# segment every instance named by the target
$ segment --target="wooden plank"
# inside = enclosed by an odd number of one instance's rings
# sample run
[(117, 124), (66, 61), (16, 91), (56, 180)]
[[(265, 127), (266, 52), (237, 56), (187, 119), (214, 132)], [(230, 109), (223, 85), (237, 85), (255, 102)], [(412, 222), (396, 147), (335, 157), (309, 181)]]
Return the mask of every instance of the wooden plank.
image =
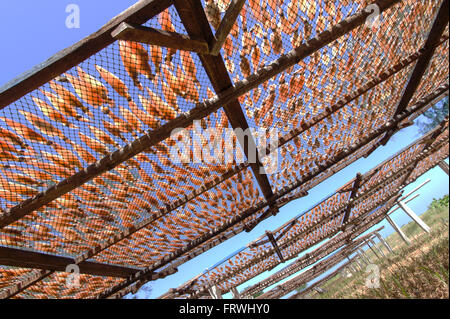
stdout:
[[(1, 246), (0, 247), (0, 264), (3, 265), (24, 268), (29, 268), (50, 270), (59, 271), (65, 271), (67, 265), (75, 264), (74, 259), (67, 257), (59, 256), (45, 253), (29, 251), (23, 249)], [(80, 268), (80, 273), (101, 276), (120, 277), (125, 278), (136, 273), (141, 269), (137, 268), (133, 268), (122, 266), (89, 261), (85, 261), (78, 264)]]
[(0, 88), (0, 110), (28, 93), (38, 88), (73, 67), (77, 65), (115, 41), (115, 39), (111, 36), (111, 32), (118, 27), (120, 23), (125, 22), (138, 24), (142, 24), (172, 5), (172, 0), (141, 0), (123, 12), (112, 19), (96, 32), (90, 35), (73, 45), (57, 53), (44, 62), (39, 64), (11, 81)]
[(165, 47), (179, 50), (190, 51), (205, 54), (209, 54), (209, 49), (208, 45), (205, 41), (192, 39), (188, 36), (174, 32), (169, 32), (164, 30), (160, 30), (149, 27), (137, 25), (133, 25), (123, 22), (110, 34), (116, 39), (126, 40)]
[[(174, 0), (174, 4), (189, 35), (196, 38), (201, 38), (209, 43), (213, 43), (215, 39), (200, 0)], [(233, 84), (231, 80), (222, 57), (220, 55), (216, 56), (199, 54), (199, 57), (215, 91), (220, 96), (223, 91), (232, 88)], [(273, 192), (269, 181), (265, 173), (261, 173), (263, 166), (260, 161), (259, 153), (254, 139), (252, 135), (242, 139), (237, 136), (246, 157), (251, 165), (252, 170), (255, 177), (262, 192), (266, 199), (272, 196)], [(245, 132), (249, 127), (241, 106), (237, 99), (235, 98), (222, 106), (233, 129), (240, 129)], [(249, 150), (255, 150), (255, 158), (249, 158)]]
[(214, 55), (218, 55), (224, 43), (235, 23), (240, 13), (245, 2), (245, 0), (232, 0), (216, 32), (215, 36), (215, 40), (212, 45), (210, 54)]

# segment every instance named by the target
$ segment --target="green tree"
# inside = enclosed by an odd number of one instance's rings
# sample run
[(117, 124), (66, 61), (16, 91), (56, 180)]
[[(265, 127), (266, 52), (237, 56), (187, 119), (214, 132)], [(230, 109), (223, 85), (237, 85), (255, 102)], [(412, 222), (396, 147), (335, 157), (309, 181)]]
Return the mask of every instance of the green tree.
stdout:
[(421, 134), (425, 134), (434, 128), (445, 119), (445, 118), (449, 113), (449, 103), (448, 96), (437, 103), (429, 109), (423, 113), (423, 118), (418, 118), (417, 123), (418, 127)]

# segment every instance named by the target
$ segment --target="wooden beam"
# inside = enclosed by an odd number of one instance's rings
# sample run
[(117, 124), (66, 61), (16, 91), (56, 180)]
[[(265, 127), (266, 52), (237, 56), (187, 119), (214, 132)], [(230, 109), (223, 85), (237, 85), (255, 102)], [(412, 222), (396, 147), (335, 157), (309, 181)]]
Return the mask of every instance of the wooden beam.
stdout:
[(36, 283), (44, 279), (54, 273), (53, 271), (45, 270), (36, 270), (33, 274), (29, 275), (25, 279), (10, 286), (0, 292), (0, 299), (5, 299), (13, 297), (30, 287)]
[[(23, 249), (1, 246), (0, 247), (0, 264), (3, 265), (24, 268), (29, 268), (50, 270), (57, 271), (65, 271), (67, 266), (76, 262), (71, 258), (39, 252), (30, 251)], [(125, 278), (134, 274), (141, 270), (138, 268), (132, 268), (123, 266), (108, 264), (91, 261), (85, 261), (78, 264), (80, 268), (80, 273), (99, 276), (120, 277)]]
[[(352, 207), (354, 206), (354, 200), (357, 195), (358, 190), (359, 190), (362, 179), (362, 175), (359, 173), (357, 173), (355, 178), (354, 181), (353, 186), (349, 200), (347, 207), (345, 210), (343, 219), (342, 224), (342, 225), (345, 225), (348, 221)], [(344, 226), (344, 230), (345, 230), (345, 226)]]
[[(428, 36), (424, 46), (424, 52), (419, 59), (416, 64), (398, 105), (394, 115), (397, 115), (404, 111), (409, 104), (421, 82), (426, 71), (433, 57), (437, 47), (439, 46), (440, 40), (449, 22), (449, 0), (444, 0), (442, 3)], [(379, 143), (379, 145), (386, 145), (390, 138), (395, 134), (395, 130), (388, 131), (384, 138)]]
[(118, 27), (120, 23), (125, 22), (138, 24), (142, 24), (172, 5), (172, 0), (141, 0), (123, 12), (112, 19), (96, 32), (90, 35), (73, 45), (57, 53), (47, 60), (41, 63), (19, 76), (0, 88), (0, 110), (28, 93), (34, 90), (87, 59), (115, 41), (115, 39), (111, 36), (111, 32)]
[(224, 43), (235, 23), (240, 13), (245, 2), (245, 0), (232, 0), (216, 32), (215, 36), (215, 40), (211, 46), (211, 52), (210, 54), (214, 55), (218, 55)]
[[(100, 175), (114, 168), (129, 159), (169, 137), (173, 129), (190, 126), (194, 120), (203, 118), (223, 106), (235, 100), (239, 97), (278, 73), (297, 63), (303, 58), (308, 56), (348, 32), (363, 24), (372, 11), (365, 9), (344, 20), (329, 30), (323, 32), (315, 38), (310, 40), (256, 72), (250, 78), (240, 82), (221, 93), (220, 97), (215, 97), (200, 104), (185, 114), (156, 129), (151, 131), (122, 148), (113, 152), (90, 166), (29, 199), (13, 207), (0, 217), (0, 229), (16, 221), (26, 215), (38, 209)], [(383, 11), (399, 2), (401, 0), (380, 0), (376, 2)], [(215, 70), (208, 62), (207, 67), (209, 76), (214, 76)], [(207, 23), (211, 36), (205, 40), (210, 41), (213, 37), (208, 23)], [(123, 21), (113, 23), (114, 28)], [(257, 165), (253, 165), (252, 170), (257, 171)], [(266, 184), (265, 193), (270, 193)], [(189, 16), (189, 9), (184, 14)], [(217, 58), (209, 55), (203, 57)], [(198, 32), (203, 32), (200, 26)], [(114, 29), (108, 28), (110, 33)], [(265, 182), (260, 180), (261, 186)]]
[(209, 49), (208, 45), (205, 41), (193, 39), (186, 35), (179, 34), (179, 33), (156, 29), (149, 27), (133, 24), (133, 25), (123, 22), (111, 34), (113, 38), (123, 40), (138, 42), (151, 45), (155, 45), (170, 48), (177, 50), (191, 51), (203, 54), (209, 54)]
[(273, 235), (270, 231), (266, 231), (266, 234), (272, 245), (281, 262), (284, 262), (285, 260), (281, 252), (276, 240), (275, 239)]
[[(200, 0), (174, 0), (174, 4), (189, 36), (194, 38), (203, 39), (209, 43), (214, 42), (214, 36)], [(199, 57), (215, 91), (219, 96), (226, 90), (234, 87), (231, 80), (222, 57), (220, 55), (216, 56), (199, 54)], [(263, 166), (260, 161), (259, 153), (251, 133), (246, 140), (245, 136), (242, 139), (237, 135), (240, 144), (246, 157), (251, 165), (253, 173), (263, 194), (266, 199), (272, 196), (273, 192), (269, 181), (265, 173), (261, 173)], [(225, 113), (233, 129), (240, 129), (245, 132), (249, 127), (240, 103), (235, 98), (223, 105)], [(255, 150), (255, 158), (249, 158), (249, 150)]]

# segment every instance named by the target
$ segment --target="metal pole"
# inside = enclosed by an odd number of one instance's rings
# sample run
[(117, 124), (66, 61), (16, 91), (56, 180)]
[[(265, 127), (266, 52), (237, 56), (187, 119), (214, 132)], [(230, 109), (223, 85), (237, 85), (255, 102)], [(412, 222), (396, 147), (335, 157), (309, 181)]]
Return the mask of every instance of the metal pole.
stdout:
[(405, 242), (406, 243), (409, 245), (411, 242), (410, 240), (398, 226), (390, 217), (391, 216), (386, 216), (386, 219), (396, 231)]
[(398, 204), (400, 208), (416, 222), (425, 232), (430, 233), (430, 227), (423, 222), (418, 215), (416, 215), (412, 209), (407, 206), (404, 202), (400, 201), (398, 201)]

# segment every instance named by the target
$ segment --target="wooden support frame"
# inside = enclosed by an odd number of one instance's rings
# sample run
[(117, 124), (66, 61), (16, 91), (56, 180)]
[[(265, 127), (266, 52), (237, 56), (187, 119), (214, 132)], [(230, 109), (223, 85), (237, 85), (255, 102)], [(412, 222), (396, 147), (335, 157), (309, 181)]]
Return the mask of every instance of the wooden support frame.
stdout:
[[(288, 277), (313, 264), (319, 260), (324, 258), (341, 248), (352, 243), (352, 237), (355, 238), (368, 229), (367, 225), (363, 225), (355, 234), (349, 233), (342, 233), (337, 238), (327, 242), (310, 253), (303, 256), (274, 274), (254, 285), (246, 289), (246, 290), (241, 293), (249, 296), (259, 292)], [(374, 231), (356, 240), (357, 241), (365, 240), (374, 236)], [(348, 243), (347, 240), (351, 240)]]
[(0, 110), (28, 93), (36, 89), (85, 60), (114, 42), (116, 40), (111, 36), (111, 32), (119, 26), (123, 22), (138, 24), (142, 24), (166, 9), (173, 4), (173, 0), (141, 0), (123, 12), (112, 19), (100, 29), (96, 32), (73, 45), (59, 52), (47, 60), (9, 82), (0, 89)]
[[(393, 175), (388, 177), (388, 180), (393, 180), (398, 178), (398, 176), (406, 170), (412, 173), (418, 161), (414, 159), (410, 162), (404, 163), (403, 168), (399, 169), (399, 172)], [(427, 135), (421, 138), (427, 140), (434, 140), (433, 137), (439, 135), (445, 127), (445, 124), (441, 124), (440, 128), (435, 130), (431, 132)], [(378, 167), (383, 165), (396, 156), (392, 156), (394, 157), (389, 158), (375, 168), (366, 173), (363, 180), (368, 180), (372, 176), (374, 171), (378, 171)], [(418, 144), (424, 143), (420, 140), (406, 147), (397, 153), (397, 155), (402, 153), (414, 145), (420, 143)], [(425, 156), (428, 156), (427, 152), (424, 152), (418, 157), (421, 158)], [(257, 245), (268, 242), (268, 240), (261, 242), (257, 242), (253, 245)], [(249, 264), (251, 265), (246, 265), (241, 269), (245, 269), (252, 266), (254, 263)], [(227, 278), (218, 278), (218, 280), (224, 280)], [(292, 225), (294, 221), (286, 225)], [(280, 231), (283, 227), (282, 227), (275, 231)], [(265, 255), (260, 257), (263, 258), (268, 254), (263, 254)], [(373, 188), (377, 189), (377, 186), (373, 186)], [(367, 195), (362, 195), (362, 197), (366, 197)], [(440, 147), (438, 144), (435, 148)], [(334, 215), (332, 213), (332, 218)]]
[[(350, 214), (351, 210), (354, 205), (353, 204), (354, 198), (356, 197), (361, 184), (362, 179), (362, 175), (359, 173), (357, 173), (354, 181), (349, 200), (349, 204), (346, 209), (344, 215), (342, 223), (344, 226), (347, 223), (350, 216)], [(345, 226), (344, 227), (344, 231), (345, 230)]]
[[(251, 262), (238, 269), (234, 271), (230, 274), (225, 277), (219, 277), (215, 280), (216, 284), (217, 282), (225, 280), (230, 277), (233, 276), (241, 271), (246, 269), (254, 265), (274, 252), (273, 250), (269, 250), (257, 257), (253, 258)], [(312, 231), (324, 223), (326, 221), (322, 221), (324, 222), (317, 223), (310, 228), (300, 233), (295, 237), (291, 238), (280, 246), (280, 250), (286, 247), (302, 235), (307, 232)], [(359, 200), (366, 197), (370, 196), (371, 192), (376, 192), (379, 186), (384, 185), (384, 182), (380, 183), (380, 184), (373, 187), (372, 191), (365, 194), (356, 199)], [(341, 214), (343, 208), (339, 207), (332, 213), (330, 217), (325, 220), (327, 220)], [(388, 180), (396, 179), (398, 175), (394, 175), (390, 177), (389, 176)], [(198, 290), (198, 294), (202, 292), (208, 287)], [(333, 234), (339, 233), (340, 229), (336, 229), (336, 230)], [(311, 246), (317, 244), (317, 242), (311, 244)], [(370, 211), (370, 207), (365, 210)], [(292, 255), (291, 257), (286, 259), (292, 259)]]
[(192, 39), (188, 36), (173, 32), (163, 30), (159, 30), (154, 28), (122, 22), (111, 34), (113, 38), (117, 39), (143, 43), (145, 44), (154, 45), (170, 48), (177, 50), (182, 50), (194, 52), (202, 54), (209, 54), (209, 48), (207, 42), (200, 40)]
[(278, 245), (276, 240), (273, 235), (270, 231), (267, 231), (265, 232), (267, 236), (275, 250), (275, 251), (279, 258), (281, 262), (284, 262), (285, 260)]
[[(239, 97), (278, 73), (283, 71), (348, 32), (363, 24), (366, 18), (371, 14), (370, 10), (365, 9), (346, 19), (330, 29), (321, 33), (315, 38), (310, 40), (288, 53), (282, 56), (269, 65), (262, 68), (247, 79), (236, 83), (234, 87), (230, 84), (226, 90), (220, 93), (220, 98), (216, 97), (201, 103), (187, 114), (182, 115), (157, 129), (151, 131), (129, 144), (105, 157), (81, 171), (14, 207), (5, 213), (0, 219), (0, 229), (82, 185), (105, 172), (110, 170), (136, 155), (169, 137), (172, 129), (189, 126), (196, 119), (200, 119), (227, 104), (235, 100)], [(378, 0), (377, 4), (382, 12), (399, 2), (401, 0)], [(265, 193), (270, 194), (266, 183), (259, 180), (260, 186), (266, 184)], [(207, 67), (208, 74), (215, 75), (215, 70)], [(209, 41), (213, 37), (208, 23)], [(183, 13), (189, 17), (189, 9)], [(203, 57), (216, 58), (210, 55), (199, 56)], [(200, 11), (205, 15), (200, 3)], [(253, 166), (255, 172), (258, 165)], [(238, 110), (243, 111), (239, 106)]]
[(218, 55), (225, 41), (237, 19), (240, 13), (245, 2), (245, 0), (232, 0), (215, 34), (215, 39), (211, 46), (211, 50), (210, 55)]
[(407, 118), (411, 115), (427, 106), (429, 102), (449, 89), (449, 85), (445, 84), (436, 89), (436, 90), (413, 105), (404, 112), (396, 117), (389, 123), (368, 134), (357, 144), (353, 145), (348, 149), (344, 150), (335, 158), (329, 160), (324, 163), (320, 170), (311, 172), (303, 176), (296, 182), (278, 192), (270, 199), (259, 203), (242, 213), (241, 215), (233, 217), (229, 220), (209, 233), (189, 243), (189, 244), (173, 253), (169, 257), (155, 263), (149, 267), (134, 276), (127, 279), (117, 285), (106, 290), (97, 298), (104, 298), (117, 293), (131, 285), (149, 272), (152, 272), (187, 253), (212, 238), (220, 234), (229, 228), (241, 222), (250, 216), (259, 211), (263, 208), (270, 205), (278, 199), (288, 194), (313, 178), (322, 172), (358, 150), (369, 142), (377, 138), (390, 129), (396, 127), (399, 123)]
[(26, 289), (30, 287), (36, 283), (44, 279), (54, 273), (53, 271), (45, 270), (37, 270), (30, 276), (26, 276), (28, 277), (24, 280), (15, 284), (11, 287), (9, 287), (5, 290), (0, 291), (0, 299), (7, 299), (15, 296)]
[[(385, 81), (395, 74), (402, 70), (419, 58), (423, 51), (422, 49), (406, 58), (394, 66), (384, 71), (378, 76), (338, 102), (332, 107), (323, 112), (324, 114), (315, 119), (310, 124), (305, 126), (300, 130), (294, 130), (282, 137), (280, 139), (278, 143), (280, 147), (287, 143), (291, 140), (316, 124), (320, 121), (341, 109), (346, 105), (379, 84)], [(197, 190), (193, 192), (192, 196), (188, 196), (185, 201), (176, 202), (168, 208), (172, 210), (177, 208), (200, 195), (204, 192), (216, 186), (227, 179), (232, 177), (242, 170), (248, 167), (249, 163), (244, 163), (223, 174), (221, 177), (212, 184), (208, 182)], [(148, 225), (157, 218), (161, 217), (170, 212), (171, 211), (165, 209), (165, 210), (154, 215), (155, 218), (152, 218), (141, 223), (132, 229), (128, 229), (128, 231), (115, 237), (105, 245), (91, 252), (88, 256), (92, 256), (98, 253), (139, 230)], [(251, 231), (257, 224), (256, 222), (247, 226), (246, 231)], [(307, 192), (303, 192), (297, 196), (293, 197), (293, 199), (307, 195)], [(445, 42), (449, 37), (442, 37), (441, 43)]]
[(300, 299), (312, 290), (313, 290), (320, 286), (324, 283), (327, 282), (339, 274), (346, 268), (350, 266), (350, 264), (354, 262), (354, 258), (351, 258), (347, 257), (348, 261), (344, 264), (323, 278), (313, 284), (302, 291), (297, 293), (290, 297), (288, 298), (291, 299)]
[(366, 241), (358, 241), (346, 247), (331, 257), (324, 260), (318, 263), (311, 268), (304, 272), (298, 275), (292, 279), (284, 283), (277, 286), (271, 290), (257, 297), (257, 299), (268, 299), (279, 298), (285, 295), (299, 286), (312, 280), (327, 271), (352, 254), (356, 250), (365, 244)]
[[(174, 4), (185, 27), (190, 37), (202, 39), (210, 44), (215, 41), (213, 34), (200, 0), (174, 0)], [(215, 91), (220, 96), (223, 91), (233, 87), (233, 85), (223, 59), (220, 55), (216, 56), (200, 54), (198, 55)], [(247, 159), (250, 163), (254, 176), (258, 183), (263, 194), (266, 199), (274, 195), (269, 181), (265, 173), (261, 163), (259, 153), (252, 135), (250, 134), (247, 139), (237, 137)], [(241, 106), (237, 99), (236, 97), (223, 105), (225, 113), (233, 129), (240, 129), (245, 132), (249, 127)], [(255, 150), (255, 158), (249, 158), (249, 149)]]
[[(40, 252), (35, 252), (22, 249), (2, 246), (0, 246), (0, 264), (3, 265), (24, 268), (29, 268), (50, 270), (57, 271), (65, 271), (67, 265), (76, 264), (75, 260), (71, 258), (48, 254)], [(80, 268), (80, 273), (100, 276), (119, 277), (126, 278), (140, 271), (142, 269), (121, 266), (90, 261), (85, 261), (78, 264)]]

